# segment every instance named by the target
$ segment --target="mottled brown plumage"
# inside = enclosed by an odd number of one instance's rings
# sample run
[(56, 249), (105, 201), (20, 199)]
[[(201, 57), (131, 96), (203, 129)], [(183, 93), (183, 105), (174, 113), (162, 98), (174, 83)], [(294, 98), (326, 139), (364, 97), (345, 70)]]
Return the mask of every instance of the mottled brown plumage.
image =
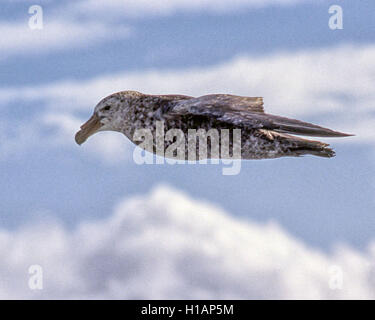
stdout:
[[(84, 124), (76, 135), (76, 142), (81, 145), (88, 137), (96, 132), (109, 130), (121, 132), (137, 145), (141, 142), (133, 140), (135, 130), (140, 129), (150, 129), (155, 137), (156, 122), (162, 121), (165, 132), (171, 129), (180, 129), (185, 136), (186, 150), (188, 150), (188, 129), (203, 129), (207, 131), (213, 128), (218, 129), (241, 129), (241, 159), (259, 159), (276, 158), (286, 156), (298, 156), (309, 154), (324, 157), (331, 157), (335, 155), (333, 150), (324, 143), (300, 138), (292, 135), (299, 135), (329, 137), (344, 137), (349, 135), (297, 120), (266, 114), (263, 108), (263, 99), (259, 97), (246, 97), (223, 94), (213, 94), (196, 98), (182, 95), (148, 95), (133, 91), (124, 91), (110, 95), (99, 102), (90, 120)], [(174, 141), (165, 141), (164, 149), (171, 145)], [(212, 157), (210, 143), (208, 143), (208, 158)], [(188, 151), (182, 158), (187, 159)], [(155, 143), (152, 152), (157, 150)]]

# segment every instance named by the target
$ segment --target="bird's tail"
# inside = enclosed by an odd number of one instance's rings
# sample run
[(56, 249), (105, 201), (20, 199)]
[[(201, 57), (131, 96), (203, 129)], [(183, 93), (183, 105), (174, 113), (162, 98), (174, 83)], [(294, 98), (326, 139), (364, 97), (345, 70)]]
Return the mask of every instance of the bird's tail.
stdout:
[(295, 148), (292, 152), (296, 153), (297, 156), (308, 155), (312, 155), (321, 157), (330, 158), (335, 156), (335, 154), (334, 150), (328, 147), (328, 144), (321, 143), (317, 144), (311, 144), (310, 146), (302, 147)]
[(282, 139), (288, 146), (288, 152), (291, 156), (295, 156), (312, 155), (321, 157), (330, 158), (335, 156), (335, 151), (329, 148), (329, 144), (318, 141), (305, 139), (298, 137), (286, 134), (279, 134)]

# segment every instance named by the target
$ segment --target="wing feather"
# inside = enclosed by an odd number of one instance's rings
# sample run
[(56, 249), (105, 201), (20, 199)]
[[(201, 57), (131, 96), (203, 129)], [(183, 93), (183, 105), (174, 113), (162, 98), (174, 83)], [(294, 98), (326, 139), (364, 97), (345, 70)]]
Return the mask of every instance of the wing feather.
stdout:
[(350, 134), (343, 133), (309, 123), (297, 120), (268, 114), (264, 113), (263, 100), (261, 97), (246, 97), (223, 94), (214, 94), (200, 97), (182, 100), (178, 101), (168, 112), (169, 116), (195, 115), (200, 116), (205, 116), (240, 127), (265, 129), (272, 130), (277, 132), (294, 134), (299, 135), (328, 137), (339, 137), (350, 136)]

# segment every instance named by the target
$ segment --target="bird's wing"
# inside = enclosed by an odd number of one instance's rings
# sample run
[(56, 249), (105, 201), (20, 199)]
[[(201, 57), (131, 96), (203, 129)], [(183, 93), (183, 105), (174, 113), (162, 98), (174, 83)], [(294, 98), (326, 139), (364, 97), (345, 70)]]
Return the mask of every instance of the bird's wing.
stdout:
[(200, 97), (181, 100), (176, 102), (173, 107), (169, 110), (167, 116), (174, 117), (188, 115), (205, 116), (213, 119), (240, 127), (266, 129), (278, 132), (309, 136), (332, 137), (337, 137), (350, 136), (347, 134), (338, 132), (306, 122), (268, 114), (264, 113), (263, 104), (263, 99), (260, 97), (246, 97), (224, 94), (213, 94)]

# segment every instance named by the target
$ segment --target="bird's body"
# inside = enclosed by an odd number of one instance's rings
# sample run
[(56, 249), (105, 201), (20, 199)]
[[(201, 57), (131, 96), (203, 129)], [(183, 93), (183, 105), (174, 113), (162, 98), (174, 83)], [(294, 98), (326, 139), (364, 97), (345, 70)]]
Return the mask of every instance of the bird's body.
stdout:
[[(292, 134), (313, 136), (340, 137), (349, 135), (308, 123), (264, 113), (262, 97), (245, 97), (223, 94), (208, 95), (196, 98), (182, 95), (148, 95), (132, 91), (125, 91), (110, 95), (99, 102), (91, 119), (82, 126), (76, 137), (77, 144), (81, 144), (92, 134), (98, 131), (110, 130), (121, 132), (136, 144), (142, 145), (140, 140), (134, 138), (137, 130), (148, 130), (153, 134), (152, 147), (146, 150), (158, 153), (157, 130), (162, 126), (164, 132), (177, 129), (182, 135), (182, 142), (185, 152), (179, 158), (191, 160), (191, 147), (189, 140), (191, 130), (197, 130), (201, 129), (209, 135), (210, 130), (215, 129), (219, 132), (219, 140), (215, 140), (215, 136), (210, 136), (210, 142), (207, 146), (206, 158), (214, 158), (216, 154), (212, 143), (217, 142), (220, 146), (220, 151), (223, 146), (221, 132), (229, 132), (229, 151), (227, 155), (231, 158), (235, 155), (232, 151), (235, 138), (234, 129), (240, 129), (240, 153), (238, 157), (244, 159), (266, 159), (287, 156), (298, 156), (309, 154), (324, 157), (333, 157), (335, 152), (324, 143), (305, 139), (294, 136)], [(164, 139), (163, 143), (164, 151), (176, 143), (176, 139)], [(199, 152), (200, 145), (196, 143), (193, 151), (196, 155), (196, 159), (203, 159)], [(218, 158), (225, 158), (221, 152)]]

